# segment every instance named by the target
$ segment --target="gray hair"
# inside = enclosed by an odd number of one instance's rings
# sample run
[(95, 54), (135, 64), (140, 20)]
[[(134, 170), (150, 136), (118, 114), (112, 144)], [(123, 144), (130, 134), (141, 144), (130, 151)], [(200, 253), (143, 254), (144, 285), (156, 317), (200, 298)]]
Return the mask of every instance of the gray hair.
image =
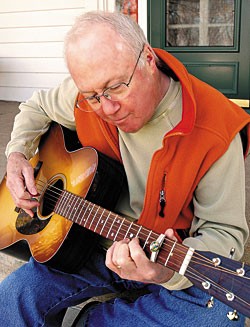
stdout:
[(80, 37), (84, 37), (84, 34), (88, 33), (92, 25), (102, 24), (108, 26), (124, 39), (127, 44), (131, 49), (134, 52), (135, 56), (138, 56), (144, 45), (149, 43), (148, 42), (143, 31), (137, 23), (132, 19), (128, 16), (118, 12), (91, 11), (83, 14), (76, 19), (75, 23), (66, 35), (64, 45), (65, 54), (69, 48), (70, 44), (75, 40)]

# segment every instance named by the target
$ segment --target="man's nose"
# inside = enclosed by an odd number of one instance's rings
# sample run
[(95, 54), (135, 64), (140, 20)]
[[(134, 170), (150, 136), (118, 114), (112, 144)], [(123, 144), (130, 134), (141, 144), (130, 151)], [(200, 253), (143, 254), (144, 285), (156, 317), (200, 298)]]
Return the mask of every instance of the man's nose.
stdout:
[(115, 101), (107, 98), (103, 96), (103, 97), (100, 98), (100, 101), (102, 106), (102, 110), (104, 114), (108, 116), (111, 115), (115, 114), (120, 108), (120, 105), (118, 101)]

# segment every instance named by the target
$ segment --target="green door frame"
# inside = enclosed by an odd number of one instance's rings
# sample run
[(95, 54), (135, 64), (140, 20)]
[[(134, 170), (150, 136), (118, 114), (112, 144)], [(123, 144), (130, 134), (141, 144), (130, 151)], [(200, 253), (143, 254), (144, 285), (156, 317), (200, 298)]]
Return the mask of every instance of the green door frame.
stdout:
[(184, 63), (188, 70), (199, 78), (204, 80), (218, 89), (228, 97), (238, 103), (250, 112), (249, 104), (250, 94), (250, 39), (249, 35), (250, 25), (249, 21), (250, 11), (250, 1), (246, 0), (235, 0), (235, 22), (234, 47), (228, 47), (169, 47), (165, 45), (166, 35), (165, 29), (166, 23), (166, 0), (147, 0), (148, 10), (148, 39), (152, 46), (164, 49), (171, 53)]

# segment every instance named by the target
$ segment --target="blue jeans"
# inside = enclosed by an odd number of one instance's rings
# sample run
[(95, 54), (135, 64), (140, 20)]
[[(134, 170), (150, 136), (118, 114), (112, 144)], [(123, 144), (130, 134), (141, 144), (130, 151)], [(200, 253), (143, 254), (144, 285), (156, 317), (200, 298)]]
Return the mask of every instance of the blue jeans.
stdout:
[(67, 308), (80, 303), (91, 297), (108, 293), (147, 288), (148, 294), (139, 297), (133, 302), (118, 298), (113, 301), (102, 303), (89, 312), (85, 326), (131, 327), (136, 326), (140, 327), (169, 326), (174, 327), (187, 326), (212, 327), (210, 326), (233, 327), (244, 327), (244, 317), (240, 316), (240, 321), (230, 321), (227, 317), (227, 312), (233, 310), (215, 299), (215, 306), (210, 309), (205, 306), (210, 296), (194, 287), (181, 291), (169, 291), (158, 285), (147, 285), (140, 283), (121, 279), (117, 275), (105, 267), (105, 252), (101, 250), (94, 253), (78, 274), (67, 274), (38, 263), (32, 259), (0, 283), (0, 326), (17, 327), (35, 327), (39, 326), (54, 327), (60, 326)]

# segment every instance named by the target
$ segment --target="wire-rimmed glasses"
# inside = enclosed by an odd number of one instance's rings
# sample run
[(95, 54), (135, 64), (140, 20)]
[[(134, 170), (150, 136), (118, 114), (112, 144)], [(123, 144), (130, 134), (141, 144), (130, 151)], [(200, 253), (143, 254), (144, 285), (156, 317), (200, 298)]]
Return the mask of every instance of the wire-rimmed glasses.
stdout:
[(85, 101), (89, 102), (88, 103), (91, 107), (92, 111), (95, 111), (101, 108), (101, 102), (99, 98), (104, 97), (109, 100), (114, 101), (119, 101), (123, 99), (128, 95), (129, 91), (129, 85), (130, 85), (136, 69), (142, 53), (144, 49), (144, 45), (142, 49), (140, 52), (135, 65), (132, 73), (127, 83), (123, 82), (117, 83), (106, 88), (105, 88), (101, 94), (95, 94), (91, 96), (83, 97), (78, 101), (76, 103), (76, 107), (81, 110), (89, 112), (88, 106), (86, 106)]

